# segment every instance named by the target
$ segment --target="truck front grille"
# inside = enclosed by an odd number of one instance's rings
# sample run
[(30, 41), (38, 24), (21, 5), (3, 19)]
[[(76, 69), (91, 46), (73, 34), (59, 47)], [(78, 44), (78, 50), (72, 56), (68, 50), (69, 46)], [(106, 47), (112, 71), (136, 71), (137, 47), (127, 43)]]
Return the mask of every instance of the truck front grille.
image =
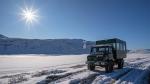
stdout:
[(97, 59), (96, 57), (97, 61), (101, 61), (105, 58), (101, 57), (97, 57)]
[(86, 58), (88, 59), (86, 60), (91, 61), (96, 61), (96, 57), (94, 56), (90, 56)]

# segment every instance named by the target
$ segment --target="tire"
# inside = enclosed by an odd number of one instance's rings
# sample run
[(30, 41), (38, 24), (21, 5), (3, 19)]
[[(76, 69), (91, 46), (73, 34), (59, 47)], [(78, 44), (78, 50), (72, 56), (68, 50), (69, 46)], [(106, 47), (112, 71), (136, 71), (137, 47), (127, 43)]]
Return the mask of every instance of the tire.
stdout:
[(88, 64), (88, 69), (91, 70), (95, 70), (95, 65), (93, 64)]
[(122, 69), (124, 64), (124, 60), (122, 59), (121, 58), (118, 62), (118, 69)]
[(108, 73), (109, 71), (109, 66), (107, 64), (105, 67), (105, 72)]
[(113, 65), (114, 67), (113, 61), (108, 61), (108, 63), (105, 67), (105, 72), (108, 73), (112, 72), (113, 70)]

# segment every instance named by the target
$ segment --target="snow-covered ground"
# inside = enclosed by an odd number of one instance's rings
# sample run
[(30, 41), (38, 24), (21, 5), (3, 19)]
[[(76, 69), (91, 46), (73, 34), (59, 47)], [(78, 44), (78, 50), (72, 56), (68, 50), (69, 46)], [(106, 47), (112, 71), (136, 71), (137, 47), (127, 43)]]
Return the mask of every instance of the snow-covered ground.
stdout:
[(133, 54), (128, 54), (127, 58), (125, 60), (125, 65), (123, 69), (116, 69), (111, 73), (105, 73), (104, 68), (98, 67), (97, 66), (95, 71), (88, 71), (85, 63), (87, 55), (62, 55), (58, 56), (46, 55), (6, 55), (0, 56), (0, 84), (50, 84), (148, 84), (148, 80), (150, 80), (150, 54), (141, 54), (131, 53)]
[(57, 67), (57, 68), (60, 67), (64, 67), (68, 65), (68, 64), (70, 65), (74, 64), (83, 63), (81, 64), (85, 63), (86, 57), (86, 55), (39, 55), (32, 54), (28, 55), (4, 55), (0, 56), (0, 75), (7, 74), (18, 73), (23, 72), (32, 71), (46, 69), (53, 69)]

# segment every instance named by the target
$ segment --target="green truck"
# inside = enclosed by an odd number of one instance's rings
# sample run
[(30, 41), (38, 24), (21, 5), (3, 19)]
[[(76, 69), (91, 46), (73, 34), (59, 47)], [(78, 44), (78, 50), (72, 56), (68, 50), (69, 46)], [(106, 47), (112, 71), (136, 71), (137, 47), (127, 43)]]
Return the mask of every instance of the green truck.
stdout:
[(126, 58), (127, 49), (126, 46), (126, 42), (117, 38), (113, 38), (113, 39), (100, 40), (96, 41), (96, 45), (92, 46), (91, 49), (90, 55), (87, 56), (87, 66), (89, 70), (95, 70), (95, 67), (98, 66), (105, 67), (105, 71), (108, 72), (112, 72), (114, 68), (114, 65), (117, 65), (118, 69), (119, 69), (123, 68), (124, 62), (124, 58)]

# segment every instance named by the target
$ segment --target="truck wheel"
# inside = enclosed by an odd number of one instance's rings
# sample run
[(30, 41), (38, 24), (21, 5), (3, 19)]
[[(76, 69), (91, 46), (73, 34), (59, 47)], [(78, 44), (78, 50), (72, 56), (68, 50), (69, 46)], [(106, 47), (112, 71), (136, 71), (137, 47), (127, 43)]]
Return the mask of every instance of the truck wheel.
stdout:
[(95, 65), (93, 64), (88, 64), (88, 69), (91, 70), (95, 70)]
[(113, 70), (113, 62), (111, 61), (109, 61), (107, 65), (106, 64), (105, 69), (106, 73), (112, 72)]
[(107, 64), (105, 67), (105, 72), (108, 73), (109, 72), (109, 68)]
[(122, 59), (118, 61), (118, 69), (122, 69), (124, 64), (124, 60)]

